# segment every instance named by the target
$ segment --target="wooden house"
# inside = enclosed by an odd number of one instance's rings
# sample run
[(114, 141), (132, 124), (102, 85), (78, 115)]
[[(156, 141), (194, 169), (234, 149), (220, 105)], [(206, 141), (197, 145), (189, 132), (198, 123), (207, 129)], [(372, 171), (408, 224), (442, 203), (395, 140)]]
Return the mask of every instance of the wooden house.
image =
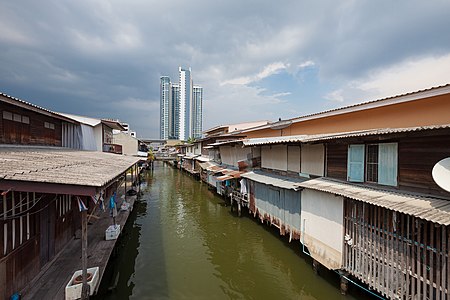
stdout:
[(261, 147), (261, 170), (241, 175), (249, 180), (250, 210), (261, 219), (279, 228), (282, 235), (288, 226), (294, 228), (292, 236), (299, 238), (314, 260), (329, 269), (337, 270), (360, 280), (384, 296), (391, 299), (408, 299), (412, 297), (440, 299), (446, 299), (450, 284), (449, 278), (450, 270), (449, 254), (450, 194), (437, 186), (431, 176), (432, 167), (442, 159), (450, 156), (450, 125), (434, 125), (428, 126), (355, 131), (339, 133), (249, 139), (243, 142), (247, 147)]
[(62, 115), (14, 97), (1, 93), (0, 94), (0, 144), (33, 145), (68, 147), (76, 149), (80, 149), (79, 131), (79, 122)]
[[(67, 244), (73, 240), (75, 231), (82, 226), (81, 216), (76, 200), (80, 198), (91, 211), (97, 206), (91, 198), (94, 197), (107, 199), (117, 188), (126, 171), (137, 163), (138, 158), (118, 156), (112, 154), (89, 151), (82, 151), (51, 147), (14, 147), (4, 144), (0, 149), (0, 189), (1, 193), (0, 204), (0, 299), (6, 299), (15, 292), (19, 292), (64, 249)], [(54, 276), (63, 276), (68, 279), (72, 275), (61, 272)], [(64, 259), (79, 260), (78, 256)]]

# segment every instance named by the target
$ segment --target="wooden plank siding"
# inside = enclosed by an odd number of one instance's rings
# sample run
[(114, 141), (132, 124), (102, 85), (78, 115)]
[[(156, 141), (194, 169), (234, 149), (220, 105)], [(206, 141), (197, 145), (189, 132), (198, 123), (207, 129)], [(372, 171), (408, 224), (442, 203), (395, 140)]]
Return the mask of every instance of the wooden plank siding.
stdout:
[[(339, 143), (332, 142), (327, 144), (327, 154), (326, 163), (327, 177), (343, 180), (347, 180), (347, 160), (348, 144), (364, 143), (368, 144), (375, 143), (394, 142), (398, 143), (398, 185), (392, 188), (407, 192), (416, 192), (434, 196), (450, 198), (450, 194), (439, 187), (434, 181), (431, 174), (433, 166), (440, 160), (450, 156), (450, 136), (449, 132), (442, 132), (438, 135), (432, 135), (420, 133), (414, 133), (414, 136), (399, 136), (389, 138), (385, 137), (381, 140), (377, 137), (373, 137), (361, 139), (355, 139), (343, 141)], [(372, 185), (378, 185), (374, 183), (369, 183)]]
[[(62, 145), (62, 121), (42, 114), (6, 103), (0, 102), (0, 144), (14, 144), (37, 145), (60, 146)], [(4, 111), (23, 117), (29, 117), (29, 125), (23, 122), (5, 119), (3, 115)], [(54, 128), (46, 128), (45, 126), (46, 122), (54, 125)]]
[(431, 222), (359, 201), (345, 198), (344, 211), (344, 232), (346, 236), (344, 246), (344, 269), (388, 299), (429, 299), (447, 299), (450, 286), (448, 279), (450, 266), (448, 247), (448, 228)]
[(409, 191), (418, 192), (439, 196), (449, 196), (449, 193), (441, 189), (434, 181), (431, 174), (433, 166), (442, 159), (450, 156), (450, 135), (441, 135), (437, 136), (417, 137), (404, 138), (399, 141), (398, 146), (399, 179), (398, 181), (400, 189)]
[[(0, 299), (7, 299), (13, 293), (17, 291), (27, 283), (39, 272), (40, 268), (39, 252), (40, 248), (39, 243), (40, 239), (39, 234), (39, 217), (36, 216), (41, 207), (37, 200), (41, 196), (31, 193), (10, 192), (3, 196), (0, 202), (0, 225), (1, 229), (0, 242), (0, 270), (4, 270), (5, 276), (0, 278), (0, 295)], [(21, 212), (30, 210), (27, 214)], [(17, 218), (12, 217), (17, 216)]]
[(348, 144), (328, 144), (326, 154), (327, 155), (326, 160), (327, 163), (326, 168), (326, 176), (332, 178), (343, 180), (347, 180), (347, 158)]

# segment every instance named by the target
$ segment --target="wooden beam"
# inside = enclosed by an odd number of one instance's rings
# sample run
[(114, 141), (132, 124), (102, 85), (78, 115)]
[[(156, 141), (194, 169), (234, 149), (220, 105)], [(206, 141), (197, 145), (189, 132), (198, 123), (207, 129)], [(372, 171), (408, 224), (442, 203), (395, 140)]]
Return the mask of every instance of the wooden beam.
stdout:
[(5, 191), (10, 189), (14, 191), (25, 192), (32, 192), (52, 194), (67, 194), (85, 196), (96, 196), (96, 187), (86, 186), (70, 185), (50, 183), (38, 182), (19, 181), (11, 180), (0, 180), (0, 190), (5, 190)]
[(81, 298), (82, 300), (87, 299), (89, 299), (89, 287), (87, 283), (87, 212), (86, 210), (81, 212), (82, 220), (82, 274), (82, 291)]

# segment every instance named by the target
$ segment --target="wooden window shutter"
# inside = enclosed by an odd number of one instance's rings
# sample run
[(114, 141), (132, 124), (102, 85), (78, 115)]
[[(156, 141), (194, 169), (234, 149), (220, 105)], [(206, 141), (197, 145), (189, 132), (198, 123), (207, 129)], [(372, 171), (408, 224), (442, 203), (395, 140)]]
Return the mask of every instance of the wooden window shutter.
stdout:
[(348, 181), (357, 182), (364, 182), (364, 160), (365, 146), (360, 144), (356, 145), (349, 145), (348, 152), (348, 156), (347, 177)]
[(379, 146), (378, 161), (379, 165), (378, 170), (378, 183), (384, 185), (397, 186), (397, 181), (398, 159), (398, 154), (397, 147), (398, 149), (397, 143), (380, 143)]

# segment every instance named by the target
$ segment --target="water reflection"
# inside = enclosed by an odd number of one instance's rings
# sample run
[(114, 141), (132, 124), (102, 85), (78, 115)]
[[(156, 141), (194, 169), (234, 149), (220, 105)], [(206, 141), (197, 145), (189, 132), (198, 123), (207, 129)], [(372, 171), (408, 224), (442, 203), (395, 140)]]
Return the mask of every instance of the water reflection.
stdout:
[(302, 256), (299, 242), (288, 243), (282, 239), (269, 228), (256, 221), (252, 216), (236, 217), (218, 196), (208, 189), (207, 185), (163, 164), (157, 164), (153, 173), (148, 174), (141, 202), (137, 203), (129, 224), (124, 231), (123, 243), (116, 260), (112, 261), (113, 266), (112, 278), (117, 278), (117, 287), (106, 295), (102, 295), (102, 299), (298, 299), (353, 299), (340, 295), (337, 282), (329, 283), (321, 277), (314, 276), (309, 262)]

